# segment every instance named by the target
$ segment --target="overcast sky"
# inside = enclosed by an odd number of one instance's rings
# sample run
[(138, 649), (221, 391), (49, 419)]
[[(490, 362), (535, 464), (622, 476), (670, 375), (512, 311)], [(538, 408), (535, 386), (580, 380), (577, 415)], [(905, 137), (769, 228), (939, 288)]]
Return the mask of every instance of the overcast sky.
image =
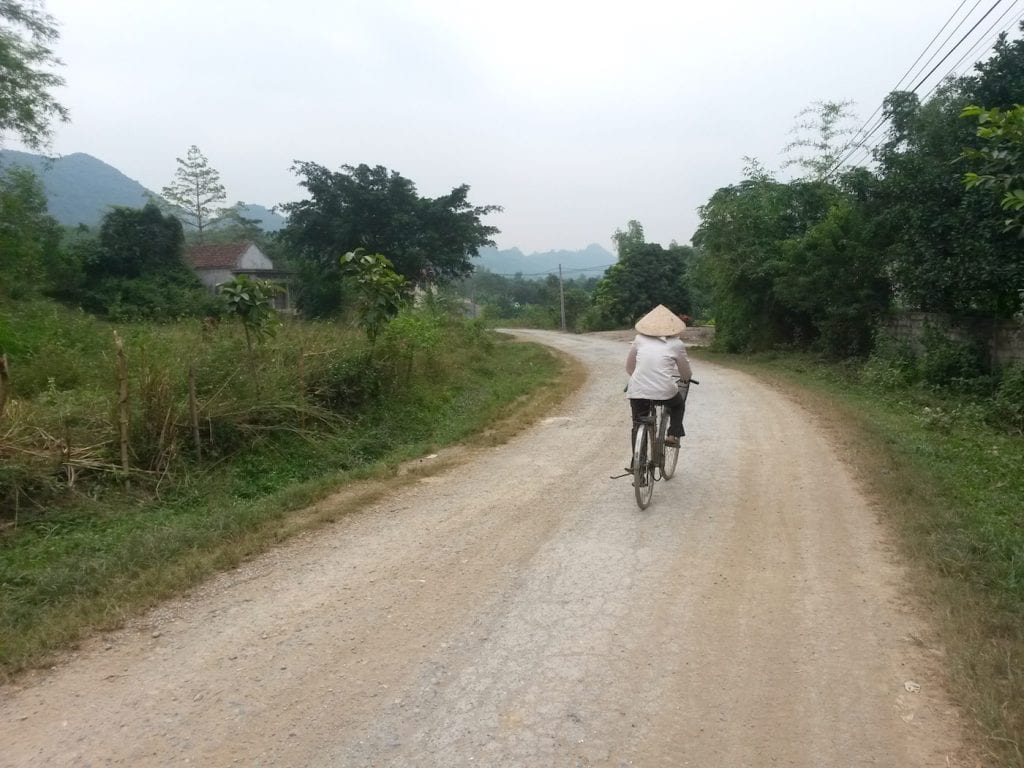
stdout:
[(959, 6), (964, 18), (975, 3), (956, 0), (698, 0), (606, 2), (599, 0), (293, 0), (273, 3), (256, 0), (47, 0), (45, 8), (61, 25), (60, 55), (67, 85), (55, 95), (71, 110), (72, 121), (56, 128), (52, 152), (93, 154), (156, 192), (173, 179), (177, 158), (196, 143), (220, 174), (231, 202), (242, 200), (269, 206), (303, 197), (290, 164), (305, 159), (335, 169), (344, 164), (381, 164), (413, 180), (422, 196), (436, 196), (466, 182), (473, 205), (502, 205), (487, 221), (500, 228), (497, 245), (525, 250), (578, 249), (595, 242), (611, 249), (611, 235), (633, 218), (642, 222), (649, 241), (688, 243), (698, 222), (696, 209), (718, 188), (740, 180), (745, 154), (778, 169), (796, 113), (815, 100), (852, 100), (863, 122)]

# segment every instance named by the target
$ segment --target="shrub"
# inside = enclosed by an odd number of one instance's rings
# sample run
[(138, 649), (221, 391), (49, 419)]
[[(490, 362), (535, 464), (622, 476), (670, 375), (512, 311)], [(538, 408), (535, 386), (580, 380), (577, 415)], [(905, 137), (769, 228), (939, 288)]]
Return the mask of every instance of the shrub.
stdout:
[(922, 338), (922, 350), (917, 363), (918, 371), (923, 382), (935, 386), (947, 386), (951, 383), (976, 379), (984, 373), (984, 352), (980, 344), (951, 338), (933, 326), (927, 326)]
[(913, 383), (917, 376), (917, 361), (913, 348), (908, 342), (900, 340), (891, 334), (879, 331), (875, 335), (872, 351), (862, 370), (863, 380), (871, 385), (889, 389), (899, 388)]
[(1002, 371), (994, 399), (994, 409), (999, 420), (1018, 432), (1024, 433), (1024, 363), (1017, 363)]

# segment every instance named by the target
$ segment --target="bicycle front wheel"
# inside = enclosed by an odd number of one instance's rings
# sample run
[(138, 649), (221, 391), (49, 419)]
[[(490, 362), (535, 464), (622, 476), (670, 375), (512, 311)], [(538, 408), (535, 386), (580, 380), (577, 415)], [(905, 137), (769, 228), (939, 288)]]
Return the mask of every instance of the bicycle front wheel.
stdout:
[(653, 467), (650, 460), (651, 438), (652, 431), (649, 427), (645, 426), (638, 430), (635, 440), (633, 462), (633, 484), (636, 501), (640, 509), (646, 509), (650, 503), (653, 494), (654, 476)]

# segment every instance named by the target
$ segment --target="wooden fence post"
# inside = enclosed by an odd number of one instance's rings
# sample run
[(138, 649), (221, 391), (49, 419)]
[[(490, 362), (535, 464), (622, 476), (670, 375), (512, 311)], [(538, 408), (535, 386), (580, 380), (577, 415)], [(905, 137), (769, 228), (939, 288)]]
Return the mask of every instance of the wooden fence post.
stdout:
[(197, 459), (201, 460), (202, 456), (201, 440), (198, 413), (198, 409), (196, 393), (196, 383), (194, 363), (190, 360), (188, 374), (188, 385), (189, 407), (190, 418)]
[(0, 417), (2, 417), (8, 397), (9, 387), (9, 366), (6, 354), (0, 356)]
[(121, 461), (121, 468), (126, 474), (130, 471), (129, 456), (129, 394), (126, 357), (122, 340), (116, 331), (114, 331), (117, 361), (116, 371), (118, 388), (118, 417)]

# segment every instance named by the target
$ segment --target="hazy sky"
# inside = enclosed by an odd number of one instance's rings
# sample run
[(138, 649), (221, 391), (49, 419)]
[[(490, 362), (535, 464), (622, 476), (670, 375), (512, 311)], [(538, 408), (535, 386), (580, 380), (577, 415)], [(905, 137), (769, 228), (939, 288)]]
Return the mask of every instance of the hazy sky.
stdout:
[(436, 196), (466, 182), (472, 203), (505, 207), (487, 220), (502, 230), (497, 245), (525, 250), (578, 249), (595, 242), (611, 249), (610, 236), (632, 218), (641, 221), (650, 242), (689, 241), (697, 224), (697, 209), (717, 188), (740, 180), (745, 154), (778, 169), (797, 112), (814, 100), (853, 100), (861, 121), (870, 114), (959, 5), (959, 0), (729, 0), (604, 2), (600, 0), (293, 0), (273, 3), (256, 0), (48, 0), (44, 5), (62, 27), (57, 50), (68, 85), (56, 95), (71, 110), (72, 122), (57, 128), (53, 153), (88, 152), (156, 191), (173, 179), (176, 158), (196, 143), (221, 175), (230, 199), (272, 205), (303, 197), (290, 164), (306, 159), (336, 169), (343, 164), (381, 164), (415, 181), (421, 195)]

